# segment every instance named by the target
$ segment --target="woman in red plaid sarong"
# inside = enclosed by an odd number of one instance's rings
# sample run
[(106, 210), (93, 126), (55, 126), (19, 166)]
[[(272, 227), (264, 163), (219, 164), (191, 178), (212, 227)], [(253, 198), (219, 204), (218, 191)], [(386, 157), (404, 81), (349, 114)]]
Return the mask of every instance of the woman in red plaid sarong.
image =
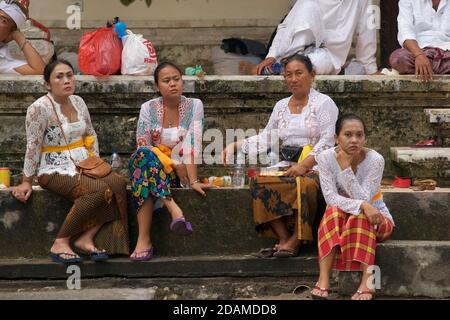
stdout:
[(342, 116), (336, 123), (336, 137), (337, 147), (325, 151), (316, 156), (319, 167), (321, 188), (328, 206), (320, 224), (318, 236), (320, 275), (319, 280), (311, 293), (313, 298), (327, 298), (329, 290), (329, 280), (331, 269), (350, 271), (363, 271), (360, 285), (356, 293), (352, 296), (352, 300), (372, 300), (375, 292), (373, 286), (369, 284), (371, 273), (367, 272), (369, 267), (374, 265), (375, 257), (376, 243), (386, 240), (392, 232), (394, 225), (393, 219), (383, 201), (380, 189), (384, 166), (384, 159), (380, 154), (373, 150), (364, 147), (365, 141), (365, 127), (363, 121), (355, 115), (350, 114)]

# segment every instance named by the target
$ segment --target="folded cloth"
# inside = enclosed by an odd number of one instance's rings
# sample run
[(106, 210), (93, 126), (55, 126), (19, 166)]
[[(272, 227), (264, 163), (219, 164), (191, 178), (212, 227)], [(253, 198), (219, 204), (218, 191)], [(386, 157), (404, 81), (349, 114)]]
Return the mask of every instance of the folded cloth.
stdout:
[(25, 21), (27, 20), (27, 16), (26, 15), (19, 6), (17, 2), (16, 1), (12, 1), (8, 0), (10, 1), (4, 1), (0, 2), (0, 10), (4, 11), (16, 24), (17, 28), (20, 28)]

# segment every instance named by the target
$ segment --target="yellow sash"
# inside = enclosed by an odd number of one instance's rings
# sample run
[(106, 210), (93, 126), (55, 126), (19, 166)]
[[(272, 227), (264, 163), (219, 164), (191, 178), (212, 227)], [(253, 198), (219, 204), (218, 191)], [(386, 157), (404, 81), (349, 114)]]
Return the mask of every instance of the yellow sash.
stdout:
[(88, 150), (89, 154), (89, 156), (94, 156), (93, 147), (95, 140), (95, 136), (86, 136), (83, 140), (83, 138), (75, 142), (68, 145), (62, 146), (42, 146), (41, 148), (41, 152), (61, 152), (78, 148), (84, 147)]
[[(298, 213), (301, 217), (301, 181), (300, 177), (296, 177), (297, 193)], [(299, 159), (298, 158), (298, 163), (301, 163), (309, 154), (312, 151), (313, 147), (313, 146), (308, 145), (303, 147), (302, 152)], [(299, 234), (301, 231), (299, 227), (299, 229)]]

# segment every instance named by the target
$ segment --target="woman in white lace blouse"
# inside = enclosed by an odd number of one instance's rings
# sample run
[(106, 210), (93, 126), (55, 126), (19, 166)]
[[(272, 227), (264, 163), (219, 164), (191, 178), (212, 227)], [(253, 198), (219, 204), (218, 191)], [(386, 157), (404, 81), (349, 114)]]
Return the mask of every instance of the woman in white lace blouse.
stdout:
[(373, 274), (367, 272), (368, 267), (374, 265), (375, 257), (376, 243), (387, 239), (391, 235), (394, 225), (393, 219), (383, 200), (380, 189), (384, 168), (384, 159), (380, 154), (373, 150), (364, 147), (365, 139), (365, 127), (363, 121), (356, 115), (350, 114), (341, 117), (336, 124), (336, 135), (337, 147), (327, 150), (316, 156), (319, 167), (322, 191), (328, 206), (320, 225), (318, 234), (319, 248), (320, 279), (312, 292), (312, 298), (327, 298), (329, 290), (329, 280), (331, 269), (350, 271), (363, 271), (361, 283), (356, 293), (352, 296), (352, 300), (368, 300), (374, 298), (374, 288), (368, 288), (369, 277)]
[[(128, 254), (129, 250), (127, 226), (126, 180), (114, 172), (101, 179), (94, 179), (77, 173), (76, 164), (92, 155), (99, 155), (97, 136), (92, 125), (88, 109), (82, 98), (75, 95), (75, 80), (73, 68), (68, 61), (59, 60), (50, 62), (45, 68), (44, 73), (45, 85), (49, 93), (35, 101), (27, 110), (26, 121), (27, 144), (23, 172), (23, 182), (11, 192), (19, 200), (25, 202), (31, 197), (33, 176), (37, 174), (40, 186), (71, 200), (73, 205), (66, 217), (50, 250), (50, 256), (57, 263), (76, 263), (82, 260), (76, 252), (87, 254), (93, 262), (108, 259), (108, 253)], [(97, 244), (107, 250), (100, 250), (94, 243), (94, 236)]]
[[(252, 180), (250, 185), (253, 202), (253, 214), (256, 225), (256, 230), (264, 236), (278, 238), (279, 240), (275, 247), (262, 249), (258, 255), (264, 257), (291, 257), (297, 255), (301, 242), (312, 242), (314, 233), (312, 230), (322, 199), (320, 191), (318, 174), (315, 170), (316, 166), (315, 155), (334, 146), (334, 133), (338, 112), (337, 106), (329, 96), (320, 93), (312, 88), (315, 73), (310, 59), (303, 55), (298, 54), (283, 60), (284, 76), (288, 87), (292, 95), (279, 101), (275, 106), (268, 123), (263, 132), (255, 136), (228, 145), (223, 154), (224, 161), (237, 150), (251, 155), (265, 153), (270, 149), (277, 150), (277, 145), (281, 140), (281, 152), (285, 159), (295, 163), (289, 168), (284, 177), (258, 177)], [(301, 150), (306, 157), (299, 162)], [(307, 149), (311, 150), (307, 156)], [(295, 154), (291, 158), (288, 154)]]

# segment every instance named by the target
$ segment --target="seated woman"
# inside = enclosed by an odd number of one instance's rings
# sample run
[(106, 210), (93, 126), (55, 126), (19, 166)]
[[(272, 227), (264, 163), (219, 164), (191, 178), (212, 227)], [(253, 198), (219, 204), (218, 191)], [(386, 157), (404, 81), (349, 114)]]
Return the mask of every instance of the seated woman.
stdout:
[[(27, 20), (28, 10), (17, 0), (0, 1), (0, 74), (42, 75), (45, 66), (44, 62), (38, 53), (19, 30), (20, 26)], [(24, 54), (26, 61), (22, 60), (14, 59), (11, 55), (8, 48), (8, 42), (15, 41)]]
[[(256, 225), (256, 230), (264, 236), (279, 238), (278, 244), (273, 248), (261, 249), (260, 256), (290, 257), (297, 255), (301, 241), (313, 241), (313, 233), (312, 229), (321, 197), (318, 174), (314, 169), (316, 164), (314, 156), (322, 151), (334, 146), (334, 131), (339, 109), (331, 98), (318, 92), (311, 87), (315, 76), (312, 64), (308, 57), (298, 54), (283, 60), (284, 75), (288, 88), (292, 95), (279, 101), (275, 106), (265, 130), (258, 135), (228, 145), (223, 154), (223, 159), (226, 164), (228, 156), (234, 153), (236, 149), (241, 149), (244, 153), (265, 152), (270, 148), (274, 148), (281, 138), (282, 144), (281, 151), (288, 148), (297, 148), (299, 154), (303, 150), (303, 159), (289, 168), (284, 177), (259, 177), (253, 180), (250, 187), (253, 200), (253, 214)], [(313, 150), (307, 155), (307, 149)], [(298, 159), (291, 159), (296, 163)]]
[(389, 60), (391, 66), (401, 74), (414, 74), (424, 81), (431, 80), (434, 74), (450, 74), (450, 2), (441, 0), (424, 1), (406, 0), (399, 0), (398, 31), (398, 39), (399, 43), (402, 48), (395, 50), (391, 55)]
[[(19, 201), (27, 202), (32, 192), (32, 181), (37, 168), (38, 182), (42, 188), (47, 189), (72, 201), (73, 205), (67, 215), (50, 250), (50, 256), (57, 263), (75, 263), (83, 260), (74, 251), (89, 255), (92, 261), (108, 260), (108, 254), (129, 254), (127, 224), (127, 208), (126, 181), (116, 173), (111, 173), (103, 178), (95, 179), (78, 173), (76, 165), (93, 154), (98, 156), (99, 151), (96, 133), (92, 125), (88, 109), (82, 98), (74, 95), (75, 81), (73, 69), (69, 62), (62, 60), (51, 61), (45, 68), (44, 73), (45, 85), (49, 93), (35, 101), (27, 110), (26, 121), (27, 146), (25, 157), (22, 183), (13, 189), (12, 193)], [(94, 237), (97, 245), (107, 250), (99, 250), (94, 243)]]
[(372, 273), (367, 273), (368, 267), (374, 265), (376, 244), (387, 239), (391, 235), (394, 225), (393, 219), (382, 198), (380, 190), (384, 166), (384, 159), (380, 154), (373, 150), (364, 147), (365, 139), (365, 126), (362, 120), (355, 115), (349, 114), (340, 118), (336, 125), (336, 140), (338, 146), (323, 152), (316, 157), (319, 167), (322, 191), (328, 206), (320, 225), (318, 234), (320, 274), (319, 280), (312, 292), (312, 298), (327, 298), (329, 290), (329, 280), (331, 269), (363, 272), (361, 282), (358, 291), (352, 296), (352, 300), (369, 300), (373, 298), (375, 292), (367, 282)]
[(169, 62), (163, 62), (155, 69), (154, 76), (155, 84), (160, 93), (161, 97), (146, 102), (141, 107), (136, 136), (138, 150), (131, 156), (128, 169), (132, 184), (133, 203), (137, 211), (137, 218), (139, 226), (139, 233), (136, 247), (129, 259), (136, 261), (147, 261), (153, 257), (154, 251), (150, 236), (150, 230), (154, 208), (159, 205), (153, 202), (158, 199), (166, 206), (172, 217), (170, 228), (175, 234), (187, 235), (192, 232), (191, 223), (186, 220), (182, 211), (172, 198), (171, 188), (183, 186), (189, 186), (204, 196), (207, 196), (203, 190), (209, 186), (198, 182), (196, 164), (202, 149), (203, 111), (203, 104), (199, 99), (187, 98), (182, 95), (183, 87), (182, 72), (177, 66)]

